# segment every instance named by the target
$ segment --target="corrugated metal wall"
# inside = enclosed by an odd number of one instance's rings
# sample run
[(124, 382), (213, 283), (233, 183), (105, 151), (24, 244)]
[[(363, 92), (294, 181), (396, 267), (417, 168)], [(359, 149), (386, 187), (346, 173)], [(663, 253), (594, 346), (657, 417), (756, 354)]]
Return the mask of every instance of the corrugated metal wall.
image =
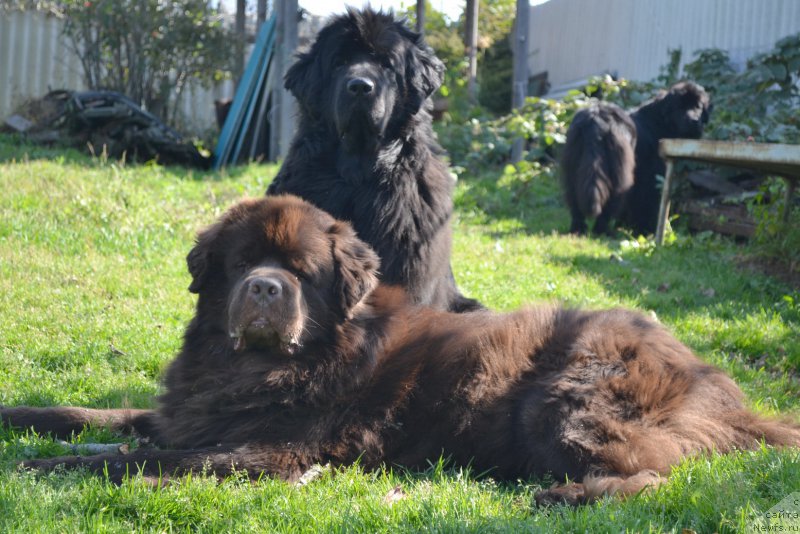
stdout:
[(728, 50), (734, 62), (742, 63), (753, 54), (769, 50), (778, 39), (800, 31), (800, 0), (552, 0), (531, 8), (530, 25), (529, 67), (531, 76), (547, 70), (551, 89), (567, 86), (596, 74), (611, 73), (633, 80), (647, 81), (659, 74), (659, 67), (668, 62), (667, 49), (682, 48), (684, 62), (691, 61), (696, 50), (714, 47)]
[[(62, 21), (53, 16), (33, 11), (20, 12), (16, 11), (8, 12), (0, 11), (0, 121), (12, 111), (16, 105), (28, 99), (42, 96), (51, 90), (59, 89), (86, 90), (79, 59), (72, 51), (66, 39), (61, 35)], [(216, 127), (216, 122), (213, 102), (215, 98), (230, 98), (234, 95), (232, 83), (228, 81), (214, 88), (188, 87), (184, 90), (179, 106), (182, 130), (186, 132), (202, 132)]]

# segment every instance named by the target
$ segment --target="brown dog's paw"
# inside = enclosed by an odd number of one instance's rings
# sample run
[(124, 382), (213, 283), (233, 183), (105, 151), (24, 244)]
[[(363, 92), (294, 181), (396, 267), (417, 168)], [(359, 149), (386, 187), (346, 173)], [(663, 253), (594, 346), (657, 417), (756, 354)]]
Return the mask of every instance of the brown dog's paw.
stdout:
[(560, 504), (564, 504), (573, 506), (577, 506), (586, 503), (585, 487), (579, 483), (575, 483), (560, 486), (554, 486), (549, 489), (538, 492), (534, 497), (535, 502), (537, 506), (547, 506)]
[(31, 459), (22, 461), (18, 463), (18, 468), (28, 470), (33, 470), (43, 472), (47, 472), (55, 470), (57, 468), (69, 469), (74, 468), (80, 465), (78, 457), (66, 456), (51, 458), (43, 459)]

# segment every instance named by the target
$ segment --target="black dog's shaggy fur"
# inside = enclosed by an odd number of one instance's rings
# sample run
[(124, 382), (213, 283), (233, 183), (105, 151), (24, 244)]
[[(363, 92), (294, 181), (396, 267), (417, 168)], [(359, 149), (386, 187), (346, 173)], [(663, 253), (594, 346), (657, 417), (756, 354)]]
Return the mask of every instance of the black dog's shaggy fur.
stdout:
[(679, 82), (641, 106), (627, 117), (622, 109), (612, 104), (599, 104), (577, 114), (568, 131), (567, 141), (562, 159), (562, 178), (568, 204), (572, 217), (571, 232), (582, 233), (587, 229), (583, 217), (597, 217), (593, 231), (597, 233), (609, 233), (609, 219), (619, 218), (637, 234), (647, 235), (655, 231), (660, 195), (657, 185), (657, 176), (665, 174), (665, 165), (658, 153), (659, 140), (666, 138), (700, 138), (712, 108), (708, 96), (702, 87), (692, 82)]
[(571, 215), (570, 233), (583, 234), (588, 229), (584, 218), (596, 218), (593, 228), (594, 234), (608, 234), (611, 220), (616, 219), (623, 206), (624, 199), (634, 182), (634, 149), (636, 142), (636, 127), (626, 111), (614, 104), (599, 102), (576, 113), (570, 125), (561, 160), (562, 171), (561, 175), (567, 204)]
[(657, 177), (665, 174), (665, 164), (658, 152), (659, 140), (667, 138), (681, 138), (698, 139), (702, 137), (704, 125), (708, 123), (712, 107), (708, 95), (701, 85), (691, 82), (679, 82), (666, 91), (660, 92), (655, 98), (641, 106), (631, 114), (637, 130), (637, 141), (635, 151), (636, 162), (633, 185), (626, 206), (624, 221), (637, 233), (643, 235), (655, 233), (660, 199), (660, 192), (657, 186)]
[(167, 369), (164, 394), (156, 411), (96, 410), (77, 408), (0, 408), (1, 422), (66, 436), (88, 424), (105, 424), (115, 430), (130, 426), (168, 449), (141, 448), (128, 454), (25, 460), (27, 467), (84, 466), (118, 480), (140, 469), (146, 477), (167, 477), (206, 470), (224, 477), (237, 468), (255, 479), (264, 474), (295, 481), (315, 463), (349, 465), (357, 461), (370, 470), (383, 464), (424, 468), (444, 454), (458, 466), (471, 465), (478, 471), (513, 480), (551, 473), (558, 480), (581, 481), (538, 493), (538, 502), (582, 503), (606, 494), (630, 495), (660, 483), (673, 465), (688, 456), (771, 445), (800, 445), (800, 426), (759, 417), (745, 408), (739, 388), (721, 371), (702, 362), (661, 326), (629, 310), (585, 311), (546, 305), (500, 314), (482, 311), (462, 315), (408, 305), (401, 289), (377, 285), (377, 257), (349, 226), (297, 198), (280, 196), (242, 202), (201, 234), (187, 261), (193, 279), (189, 290), (199, 293), (195, 317), (186, 329), (182, 351)]
[(381, 281), (405, 287), (414, 302), (452, 311), (466, 311), (481, 307), (477, 302), (459, 295), (450, 266), (452, 197), (453, 179), (442, 159), (431, 125), (429, 96), (441, 85), (445, 68), (419, 36), (389, 14), (367, 8), (360, 10), (348, 9), (346, 14), (333, 18), (321, 31), (308, 52), (301, 54), (286, 74), (285, 85), (297, 99), (300, 109), (298, 129), (282, 168), (266, 193), (290, 193), (300, 196), (338, 218), (351, 222), (358, 234), (379, 254), (382, 264)]

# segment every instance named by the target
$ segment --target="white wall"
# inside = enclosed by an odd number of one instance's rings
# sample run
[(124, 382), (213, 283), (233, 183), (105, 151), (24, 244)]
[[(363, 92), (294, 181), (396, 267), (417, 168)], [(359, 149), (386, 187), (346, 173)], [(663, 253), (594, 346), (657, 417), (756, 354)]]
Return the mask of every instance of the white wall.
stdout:
[(776, 41), (785, 36), (800, 32), (800, 0), (552, 0), (531, 8), (529, 32), (529, 71), (531, 75), (547, 70), (552, 91), (597, 74), (612, 73), (632, 80), (647, 81), (659, 74), (659, 67), (668, 62), (667, 49), (682, 48), (684, 63), (692, 60), (694, 51), (706, 48), (720, 48), (728, 50), (733, 61), (741, 63), (756, 53), (770, 50)]

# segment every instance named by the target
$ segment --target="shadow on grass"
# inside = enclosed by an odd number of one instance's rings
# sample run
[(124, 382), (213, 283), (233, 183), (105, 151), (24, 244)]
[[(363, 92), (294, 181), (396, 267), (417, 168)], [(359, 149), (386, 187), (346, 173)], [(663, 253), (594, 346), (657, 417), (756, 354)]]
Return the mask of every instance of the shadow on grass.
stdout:
[[(155, 408), (157, 404), (157, 395), (152, 392), (133, 388), (120, 388), (111, 390), (93, 397), (87, 403), (82, 403), (80, 407), (104, 409), (105, 408), (120, 408), (143, 409)], [(20, 396), (13, 405), (18, 406), (49, 407), (62, 405), (54, 394), (46, 393), (30, 392)]]
[[(673, 246), (655, 249), (650, 255), (620, 253), (605, 259), (584, 254), (556, 255), (549, 256), (550, 261), (565, 266), (568, 272), (590, 276), (596, 280), (611, 294), (618, 296), (620, 300), (636, 302), (638, 308), (654, 310), (660, 319), (671, 324), (689, 320), (694, 315), (697, 321), (731, 324), (725, 334), (698, 336), (692, 342), (695, 349), (703, 351), (721, 350), (744, 355), (745, 360), (756, 360), (766, 355), (775, 362), (782, 361), (780, 367), (791, 372), (800, 370), (800, 341), (796, 333), (800, 330), (800, 309), (786, 304), (787, 287), (775, 279), (740, 269), (724, 255), (706, 249), (701, 245), (684, 247)], [(702, 325), (691, 329), (702, 331)], [(777, 323), (784, 327), (774, 329)]]
[[(106, 159), (101, 156), (94, 156), (89, 153), (62, 143), (55, 143), (48, 145), (31, 143), (20, 136), (0, 133), (0, 164), (25, 161), (55, 161), (61, 163), (90, 168), (100, 168), (113, 165), (118, 165), (128, 169), (142, 168), (146, 169), (158, 166), (174, 177), (179, 179), (201, 181), (228, 179), (237, 180), (249, 172), (250, 165), (240, 165), (227, 167), (220, 171), (214, 170), (205, 170), (194, 168), (168, 165), (160, 166), (153, 162), (136, 162), (111, 159)], [(271, 162), (264, 162), (265, 168), (277, 165)], [(268, 170), (273, 174), (277, 170)]]

